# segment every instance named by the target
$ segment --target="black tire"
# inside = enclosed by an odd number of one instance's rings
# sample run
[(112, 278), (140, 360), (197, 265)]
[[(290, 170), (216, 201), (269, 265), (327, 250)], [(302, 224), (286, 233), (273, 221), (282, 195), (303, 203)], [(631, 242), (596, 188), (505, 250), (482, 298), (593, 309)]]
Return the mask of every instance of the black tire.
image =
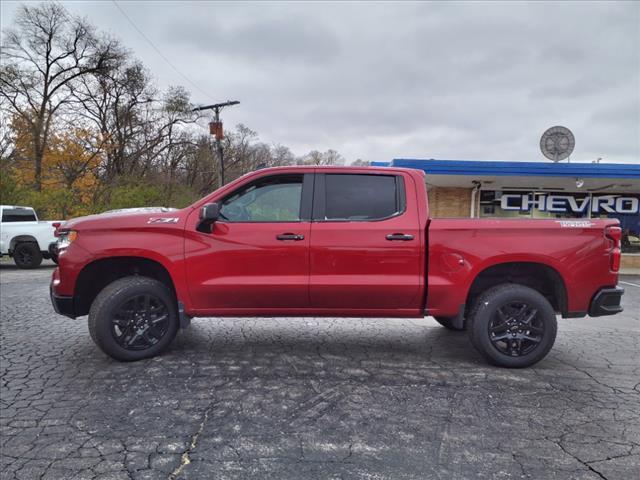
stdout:
[(487, 361), (495, 365), (510, 368), (521, 368), (530, 366), (542, 360), (549, 352), (555, 341), (557, 330), (557, 322), (554, 310), (546, 298), (534, 289), (519, 284), (503, 284), (491, 288), (479, 296), (468, 318), (468, 331), (471, 342)]
[(457, 328), (457, 327), (453, 325), (452, 320), (454, 319), (447, 317), (434, 317), (434, 318), (438, 323), (444, 327), (449, 330), (456, 331), (462, 331), (466, 330), (465, 326), (462, 328)]
[(15, 264), (22, 269), (33, 269), (38, 267), (42, 263), (43, 257), (38, 245), (33, 242), (22, 242), (17, 244), (12, 254)]
[(168, 347), (175, 337), (179, 326), (176, 302), (172, 293), (163, 283), (150, 278), (139, 276), (132, 276), (119, 279), (110, 284), (99, 293), (91, 305), (88, 320), (89, 331), (93, 340), (102, 351), (113, 358), (122, 361), (134, 361), (156, 356)]

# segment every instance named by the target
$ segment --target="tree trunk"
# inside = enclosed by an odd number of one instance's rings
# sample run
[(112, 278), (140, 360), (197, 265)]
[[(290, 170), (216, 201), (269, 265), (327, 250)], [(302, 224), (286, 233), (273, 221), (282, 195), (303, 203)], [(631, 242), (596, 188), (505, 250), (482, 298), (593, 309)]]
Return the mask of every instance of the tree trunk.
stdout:
[(34, 183), (34, 187), (36, 191), (40, 192), (42, 188), (42, 165), (44, 153), (39, 137), (34, 138), (34, 161), (35, 165)]

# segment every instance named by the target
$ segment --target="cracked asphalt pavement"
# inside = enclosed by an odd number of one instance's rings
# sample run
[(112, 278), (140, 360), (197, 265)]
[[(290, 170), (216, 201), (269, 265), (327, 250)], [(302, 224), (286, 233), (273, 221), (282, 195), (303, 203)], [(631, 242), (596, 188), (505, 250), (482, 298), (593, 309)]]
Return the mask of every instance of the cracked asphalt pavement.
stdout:
[(171, 349), (161, 357), (129, 364), (119, 363), (99, 352), (89, 337), (85, 318), (72, 320), (54, 314), (47, 293), (52, 266), (24, 272), (4, 263), (0, 265), (1, 479), (244, 479), (248, 478), (321, 479), (487, 478), (628, 479), (640, 477), (640, 277), (623, 277), (625, 313), (612, 317), (559, 320), (558, 338), (550, 355), (533, 369), (509, 370), (487, 366), (469, 344), (466, 334), (447, 331), (431, 319), (195, 319), (189, 329), (180, 332)]

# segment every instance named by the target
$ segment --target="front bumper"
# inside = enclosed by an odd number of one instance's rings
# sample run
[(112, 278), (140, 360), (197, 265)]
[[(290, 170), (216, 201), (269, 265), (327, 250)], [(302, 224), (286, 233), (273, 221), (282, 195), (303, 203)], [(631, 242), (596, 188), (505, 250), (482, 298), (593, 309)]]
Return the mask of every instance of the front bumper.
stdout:
[(53, 288), (50, 288), (50, 296), (53, 307), (56, 313), (72, 318), (76, 318), (73, 297), (71, 296), (61, 296), (57, 295), (53, 292)]
[(621, 305), (621, 298), (625, 290), (620, 287), (615, 287), (613, 288), (604, 288), (598, 291), (596, 295), (592, 299), (589, 311), (589, 315), (593, 317), (611, 315), (624, 311)]

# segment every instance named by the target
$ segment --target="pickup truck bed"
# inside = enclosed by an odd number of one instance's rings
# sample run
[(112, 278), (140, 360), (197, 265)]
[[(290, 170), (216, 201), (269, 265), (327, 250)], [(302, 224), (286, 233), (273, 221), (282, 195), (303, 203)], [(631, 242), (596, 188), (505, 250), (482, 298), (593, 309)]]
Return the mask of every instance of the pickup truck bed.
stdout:
[(335, 316), (434, 317), (450, 330), (468, 330), (472, 344), (492, 363), (513, 368), (534, 364), (545, 356), (555, 341), (557, 313), (566, 317), (607, 315), (619, 312), (623, 290), (617, 287), (621, 233), (617, 220), (567, 219), (548, 220), (430, 219), (423, 171), (395, 168), (285, 167), (260, 170), (243, 176), (183, 210), (150, 212), (118, 212), (70, 220), (60, 228), (60, 265), (52, 277), (51, 296), (55, 311), (73, 317), (89, 314), (89, 328), (95, 343), (106, 353), (121, 360), (134, 360), (160, 354), (193, 316)]
[(453, 316), (464, 306), (472, 305), (478, 294), (496, 282), (514, 282), (530, 286), (544, 293), (556, 310), (565, 317), (580, 317), (588, 314), (599, 315), (601, 311), (591, 310), (591, 301), (602, 288), (616, 288), (618, 276), (611, 268), (610, 240), (603, 234), (609, 226), (617, 228), (618, 220), (596, 219), (583, 220), (511, 219), (433, 219), (429, 226), (429, 275), (427, 313), (434, 316)]

